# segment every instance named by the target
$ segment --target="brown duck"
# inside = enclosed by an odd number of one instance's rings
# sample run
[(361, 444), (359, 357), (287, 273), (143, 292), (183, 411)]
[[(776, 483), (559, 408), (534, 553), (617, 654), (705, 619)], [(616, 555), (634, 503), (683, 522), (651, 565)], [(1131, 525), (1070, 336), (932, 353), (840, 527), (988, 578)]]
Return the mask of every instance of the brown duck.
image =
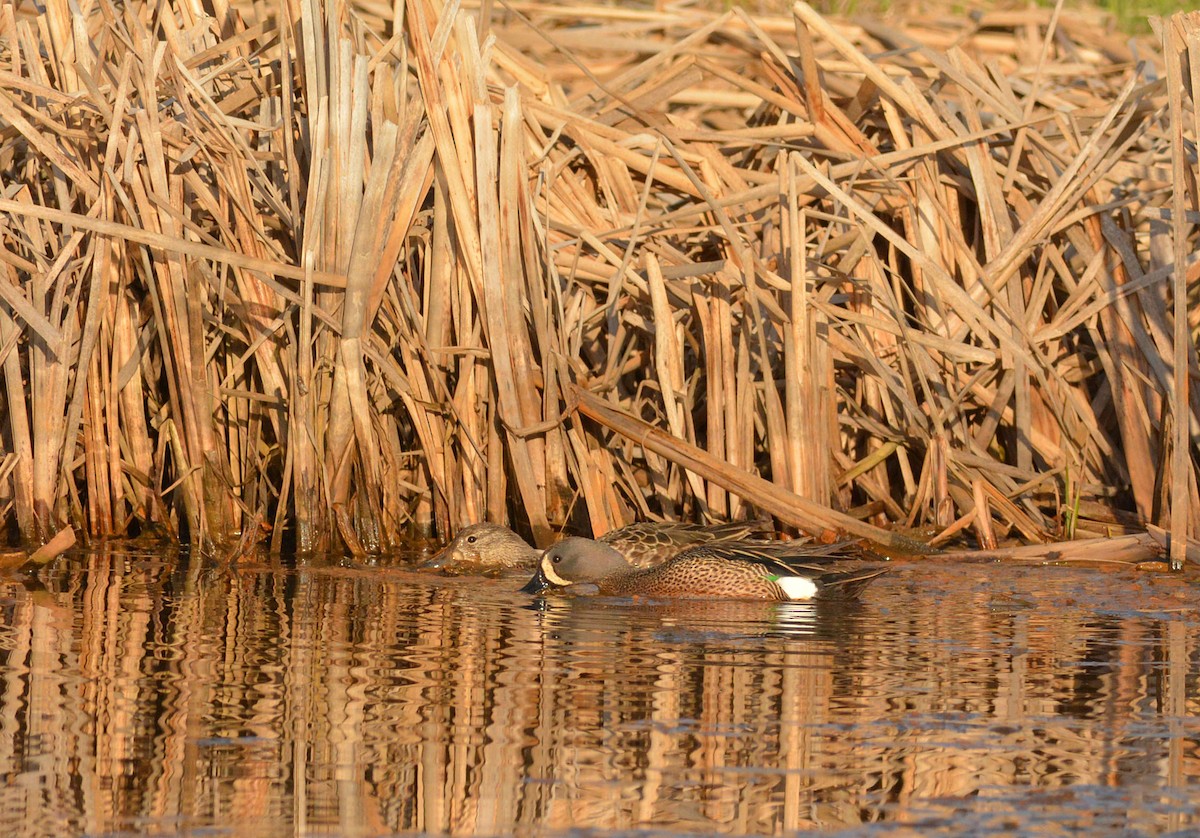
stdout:
[(638, 570), (608, 544), (583, 538), (568, 538), (548, 549), (541, 558), (537, 573), (521, 591), (536, 594), (551, 589), (574, 594), (663, 598), (713, 598), (791, 601), (834, 597), (855, 598), (869, 582), (889, 569), (882, 567), (848, 570), (830, 570), (829, 563), (846, 558), (845, 544), (819, 545), (790, 542), (733, 542), (704, 544), (686, 549), (658, 566)]

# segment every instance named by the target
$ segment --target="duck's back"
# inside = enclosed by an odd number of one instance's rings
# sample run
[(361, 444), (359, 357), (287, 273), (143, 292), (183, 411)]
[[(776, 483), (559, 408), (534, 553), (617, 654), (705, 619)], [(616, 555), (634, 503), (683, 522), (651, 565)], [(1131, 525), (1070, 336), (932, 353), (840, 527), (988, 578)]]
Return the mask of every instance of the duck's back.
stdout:
[(705, 544), (742, 540), (752, 536), (762, 536), (772, 532), (768, 521), (745, 521), (711, 525), (682, 522), (639, 522), (611, 531), (598, 539), (620, 552), (633, 567), (646, 568), (658, 565), (693, 547)]

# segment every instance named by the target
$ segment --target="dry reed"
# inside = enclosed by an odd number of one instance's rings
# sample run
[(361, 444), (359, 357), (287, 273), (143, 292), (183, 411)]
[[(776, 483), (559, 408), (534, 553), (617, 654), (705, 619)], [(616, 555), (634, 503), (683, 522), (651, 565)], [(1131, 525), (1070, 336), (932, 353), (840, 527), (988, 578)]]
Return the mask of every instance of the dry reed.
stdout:
[(767, 513), (800, 530), (851, 534), (903, 549), (905, 531), (983, 547), (1110, 535), (1156, 523), (1181, 536), (1200, 534), (1196, 473), (1200, 402), (1197, 374), (1197, 107), (1200, 26), (1195, 15), (1175, 15), (1153, 39), (1126, 39), (1090, 12), (1033, 9), (940, 19), (828, 20), (801, 1), (781, 17), (523, 3), (468, 5), (419, 0), (392, 5), (328, 2), (150, 4), (51, 0), (0, 8), (0, 377), (0, 518), (21, 541), (40, 544), (68, 526), (94, 537), (161, 532), (229, 552), (266, 521), (273, 548), (387, 550), (409, 532), (445, 534), (470, 520), (514, 521), (543, 543), (565, 524), (603, 531), (636, 517), (729, 517)]

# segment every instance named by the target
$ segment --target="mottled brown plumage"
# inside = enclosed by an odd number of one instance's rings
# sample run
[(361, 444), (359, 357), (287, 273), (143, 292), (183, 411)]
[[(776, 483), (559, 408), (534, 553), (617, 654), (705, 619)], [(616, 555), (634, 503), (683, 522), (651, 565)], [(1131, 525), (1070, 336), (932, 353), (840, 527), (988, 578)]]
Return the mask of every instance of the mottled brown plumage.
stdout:
[(687, 549), (699, 545), (743, 540), (751, 536), (773, 534), (768, 521), (746, 521), (708, 525), (680, 522), (638, 522), (609, 532), (597, 540), (610, 546), (632, 565), (639, 568), (651, 567), (675, 556)]
[(541, 552), (528, 544), (518, 535), (507, 527), (489, 522), (465, 526), (438, 554), (422, 565), (426, 568), (437, 569), (446, 572), (464, 574), (502, 571), (517, 568), (523, 569), (536, 565)]
[[(598, 540), (613, 548), (632, 565), (640, 568), (653, 566), (697, 544), (744, 539), (749, 536), (770, 533), (769, 522), (753, 521), (709, 525), (675, 522), (639, 522), (611, 531)], [(509, 528), (494, 523), (481, 523), (468, 526), (422, 567), (456, 573), (493, 572), (519, 568), (533, 570), (542, 554)]]
[(731, 542), (706, 544), (686, 549), (658, 566), (641, 570), (630, 565), (621, 554), (602, 542), (570, 537), (548, 549), (541, 558), (537, 573), (523, 591), (536, 594), (548, 589), (583, 595), (640, 596), (655, 598), (717, 598), (789, 601), (834, 596), (855, 597), (868, 582), (888, 570), (880, 567), (838, 571), (829, 569), (830, 563), (847, 558), (844, 544), (830, 545), (798, 544), (794, 542)]

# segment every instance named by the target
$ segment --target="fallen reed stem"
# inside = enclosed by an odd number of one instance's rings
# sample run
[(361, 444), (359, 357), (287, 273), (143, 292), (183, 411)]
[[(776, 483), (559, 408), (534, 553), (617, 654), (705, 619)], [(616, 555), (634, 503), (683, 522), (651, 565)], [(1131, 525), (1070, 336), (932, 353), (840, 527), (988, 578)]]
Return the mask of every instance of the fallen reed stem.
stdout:
[(1200, 427), (1196, 335), (1200, 331), (1195, 94), (1200, 51), (1195, 14), (1174, 15), (1155, 38), (1128, 39), (1091, 10), (1033, 9), (961, 18), (836, 20), (799, 1), (784, 15), (555, 6), (551, 3), (451, 4), (223, 3), (208, 18), (188, 6), (100, 1), (82, 7), (12, 3), (0, 10), (0, 378), (0, 520), (19, 541), (38, 545), (70, 527), (80, 538), (162, 533), (228, 556), (271, 527), (274, 548), (375, 552), (484, 518), (513, 524), (542, 544), (564, 528), (599, 532), (637, 517), (708, 518), (773, 515), (781, 526), (912, 551), (915, 537), (947, 547), (1086, 538), (1164, 525), (1178, 564), (1200, 534), (1194, 438)]

